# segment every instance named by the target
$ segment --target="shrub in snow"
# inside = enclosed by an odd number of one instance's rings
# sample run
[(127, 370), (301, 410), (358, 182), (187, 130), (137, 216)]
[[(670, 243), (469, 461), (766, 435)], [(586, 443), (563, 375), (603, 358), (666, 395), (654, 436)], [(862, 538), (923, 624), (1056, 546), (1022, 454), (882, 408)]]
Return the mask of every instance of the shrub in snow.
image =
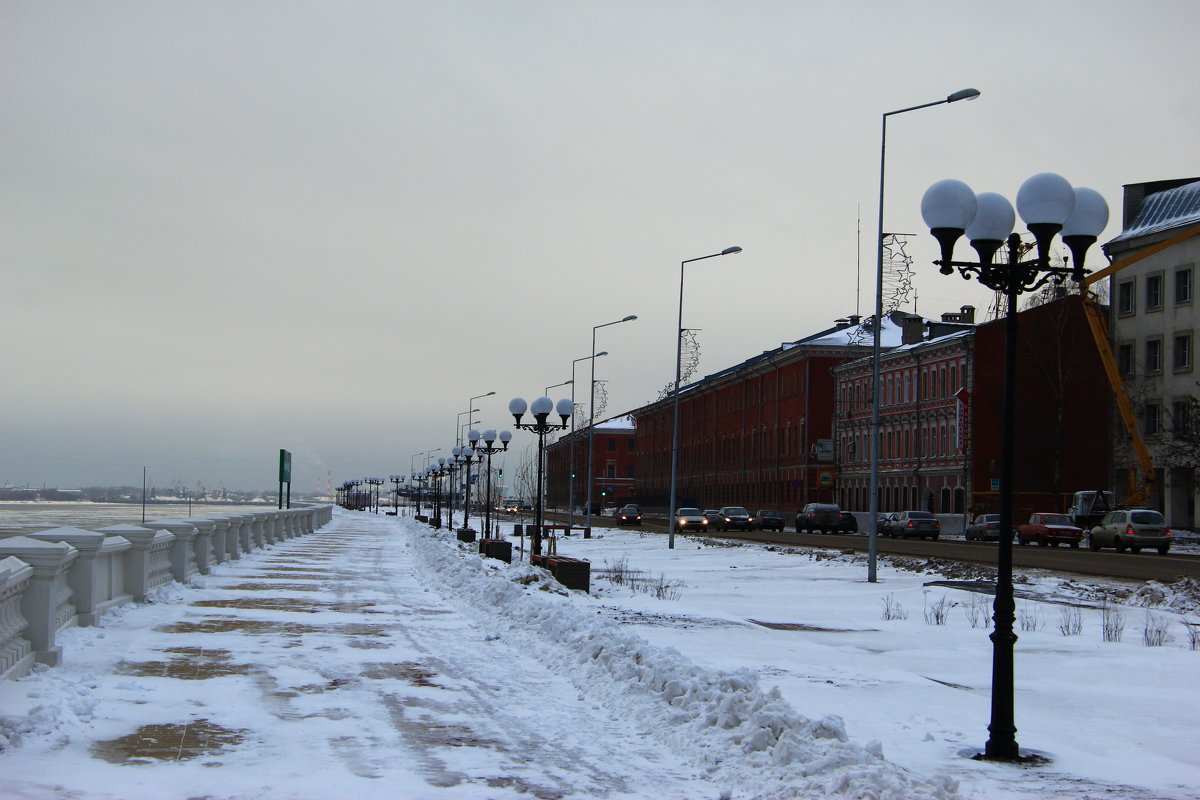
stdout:
[(1168, 624), (1166, 618), (1147, 611), (1143, 631), (1143, 644), (1148, 647), (1162, 647), (1168, 640), (1167, 628)]
[(1103, 641), (1108, 642), (1121, 642), (1125, 625), (1123, 613), (1115, 606), (1110, 604), (1106, 601), (1102, 608), (1102, 625)]
[(888, 620), (904, 620), (908, 618), (908, 611), (897, 601), (896, 601), (893, 594), (889, 594), (883, 599), (884, 609), (881, 619)]
[(1082, 613), (1080, 609), (1075, 607), (1067, 607), (1060, 610), (1060, 621), (1058, 627), (1063, 636), (1071, 636), (1082, 634), (1083, 624)]

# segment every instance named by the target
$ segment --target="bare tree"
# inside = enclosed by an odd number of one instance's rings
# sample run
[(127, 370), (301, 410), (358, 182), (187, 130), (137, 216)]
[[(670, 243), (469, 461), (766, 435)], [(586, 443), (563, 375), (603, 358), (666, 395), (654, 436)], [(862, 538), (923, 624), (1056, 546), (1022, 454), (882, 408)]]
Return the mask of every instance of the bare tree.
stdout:
[(537, 448), (535, 444), (528, 444), (520, 453), (513, 475), (514, 494), (523, 500), (535, 501), (536, 497), (537, 457)]
[[(1173, 405), (1164, 425), (1164, 434), (1158, 448), (1160, 463), (1173, 470), (1188, 471), (1200, 470), (1200, 401), (1196, 393), (1192, 396)], [(1197, 391), (1200, 392), (1200, 380), (1196, 384)]]

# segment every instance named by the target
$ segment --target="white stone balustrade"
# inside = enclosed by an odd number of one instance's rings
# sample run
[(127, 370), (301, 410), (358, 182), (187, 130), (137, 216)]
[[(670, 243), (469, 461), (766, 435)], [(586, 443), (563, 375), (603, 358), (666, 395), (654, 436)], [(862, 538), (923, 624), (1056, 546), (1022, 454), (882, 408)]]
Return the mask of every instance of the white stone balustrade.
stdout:
[(198, 531), (194, 525), (179, 519), (161, 519), (144, 523), (146, 527), (158, 530), (165, 530), (173, 534), (175, 538), (171, 550), (170, 558), (172, 575), (177, 582), (186, 583), (191, 576), (199, 572), (194, 549), (194, 541), (198, 535)]
[(313, 532), (332, 520), (333, 507), (304, 505), (284, 510), (150, 521), (142, 525), (111, 525), (92, 531), (75, 528), (57, 528), (25, 536), (0, 539), (0, 679), (18, 678), (29, 672), (35, 662), (54, 666), (62, 662), (62, 649), (55, 641), (58, 632), (72, 625), (97, 625), (106, 611), (130, 601), (144, 602), (151, 591), (174, 580), (184, 582), (217, 564), (271, 543)]
[(54, 666), (61, 662), (61, 647), (55, 644), (56, 633), (63, 628), (76, 623), (75, 607), (71, 604), (71, 589), (68, 582), (68, 569), (78, 556), (78, 550), (64, 542), (47, 542), (23, 536), (0, 540), (0, 557), (11, 556), (18, 558), (33, 569), (29, 582), (22, 593), (20, 611), (26, 622), (22, 635), (30, 642), (36, 662)]
[(72, 594), (71, 600), (80, 626), (96, 625), (101, 615), (109, 609), (129, 602), (133, 597), (126, 587), (125, 571), (127, 551), (131, 549), (131, 543), (124, 537), (70, 527), (64, 527), (31, 534), (29, 538), (47, 542), (64, 542), (77, 549), (78, 555), (68, 571), (68, 581)]
[(34, 662), (34, 654), (31, 643), (22, 635), (27, 625), (27, 621), (21, 612), (21, 600), (33, 574), (33, 568), (17, 558), (11, 556), (0, 559), (0, 680), (20, 677), (29, 672)]
[(166, 530), (154, 530), (136, 525), (122, 524), (100, 528), (99, 532), (124, 537), (130, 544), (125, 566), (126, 588), (136, 602), (144, 602), (151, 590), (170, 582), (172, 578), (170, 555), (175, 536)]
[(212, 537), (212, 551), (214, 564), (220, 564), (230, 559), (227, 538), (232, 521), (223, 516), (213, 516), (208, 518), (213, 522), (214, 526)]
[(193, 552), (198, 571), (202, 574), (209, 574), (211, 564), (216, 563), (213, 553), (214, 548), (213, 541), (213, 534), (216, 526), (213, 520), (206, 517), (189, 517), (182, 519), (183, 522), (192, 524), (197, 529), (197, 534), (193, 542)]

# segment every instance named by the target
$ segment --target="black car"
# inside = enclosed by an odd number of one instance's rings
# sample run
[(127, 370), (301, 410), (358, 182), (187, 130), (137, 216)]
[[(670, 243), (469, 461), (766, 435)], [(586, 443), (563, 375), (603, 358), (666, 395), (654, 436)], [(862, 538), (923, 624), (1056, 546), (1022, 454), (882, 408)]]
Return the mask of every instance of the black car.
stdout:
[(796, 515), (795, 522), (796, 531), (826, 533), (835, 532), (841, 521), (841, 508), (835, 504), (815, 503), (809, 503)]
[(642, 516), (639, 505), (633, 504), (627, 504), (619, 509), (617, 513), (617, 521), (619, 525), (641, 525), (642, 521)]
[(722, 507), (719, 512), (720, 517), (717, 523), (719, 530), (725, 531), (730, 529), (747, 530), (752, 530), (753, 523), (750, 513), (743, 507)]
[(783, 532), (785, 524), (782, 513), (776, 510), (758, 510), (753, 517), (753, 524), (756, 529), (761, 530), (773, 530)]
[(842, 511), (834, 532), (841, 533), (857, 533), (859, 529), (857, 520), (852, 512)]

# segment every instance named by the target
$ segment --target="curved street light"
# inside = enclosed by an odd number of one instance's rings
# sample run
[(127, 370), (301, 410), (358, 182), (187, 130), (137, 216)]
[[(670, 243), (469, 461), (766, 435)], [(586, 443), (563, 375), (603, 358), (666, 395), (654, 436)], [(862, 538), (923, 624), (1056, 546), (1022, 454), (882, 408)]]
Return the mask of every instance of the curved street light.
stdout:
[[(576, 474), (576, 463), (574, 459), (575, 434), (575, 408), (576, 410), (574, 380), (576, 364), (585, 360), (591, 360), (608, 355), (607, 350), (587, 356), (572, 360), (572, 393), (571, 397), (572, 405), (571, 432), (568, 449), (569, 475), (568, 498), (568, 526), (573, 527), (575, 505), (574, 504), (574, 489)], [(594, 394), (594, 368), (593, 370), (593, 396)]]
[(682, 261), (680, 267), (680, 282), (677, 331), (676, 340), (676, 366), (673, 396), (673, 425), (671, 457), (669, 502), (667, 512), (669, 527), (668, 547), (673, 549), (675, 528), (674, 519), (677, 490), (679, 420), (680, 405), (679, 394), (681, 375), (682, 341), (683, 332), (682, 319), (684, 279), (684, 268), (686, 264), (715, 257), (739, 253), (743, 250), (740, 246), (733, 246), (716, 253)]
[[(595, 370), (595, 357), (591, 358), (591, 373), (589, 397), (588, 457), (587, 488), (587, 504), (585, 522), (585, 526), (590, 532), (591, 524), (593, 493), (593, 460), (594, 444)], [(596, 353), (596, 333), (598, 329), (639, 319), (636, 315), (628, 315), (618, 320), (593, 326), (591, 353)]]
[(977, 89), (967, 88), (949, 95), (944, 99), (884, 113), (882, 119), (878, 221), (875, 310), (873, 326), (872, 367), (872, 408), (869, 455), (870, 460), (868, 554), (868, 582), (877, 582), (877, 551), (879, 508), (878, 494), (879, 490), (880, 390), (881, 334), (883, 311), (883, 277), (884, 200), (887, 123), (887, 117), (934, 106), (978, 98), (981, 94)]

